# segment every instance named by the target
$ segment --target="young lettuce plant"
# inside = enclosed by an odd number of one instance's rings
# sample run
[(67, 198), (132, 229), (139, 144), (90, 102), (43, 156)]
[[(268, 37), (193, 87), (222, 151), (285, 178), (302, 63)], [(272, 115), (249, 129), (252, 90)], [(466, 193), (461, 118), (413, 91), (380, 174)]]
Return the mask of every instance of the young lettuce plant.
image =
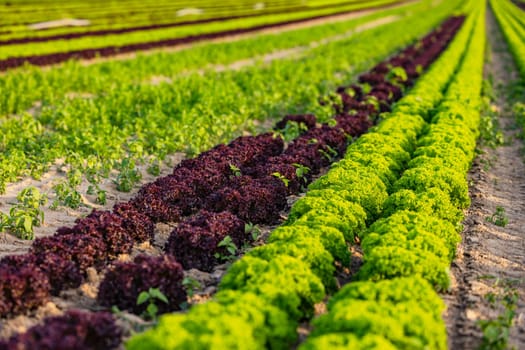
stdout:
[(119, 162), (117, 162), (116, 167), (119, 173), (114, 181), (117, 187), (117, 190), (123, 192), (130, 192), (134, 185), (140, 181), (142, 177), (135, 165), (135, 161), (128, 157), (123, 159)]
[(41, 207), (47, 203), (47, 197), (34, 187), (28, 187), (20, 192), (17, 196), (18, 203), (13, 206), (10, 210), (9, 216), (3, 214), (0, 218), (0, 228), (6, 229), (18, 237), (22, 239), (30, 240), (34, 238), (33, 226), (40, 226), (44, 221), (44, 213)]
[(144, 291), (140, 293), (137, 299), (137, 306), (148, 302), (148, 305), (145, 311), (143, 316), (148, 319), (156, 321), (159, 309), (157, 305), (158, 302), (162, 302), (166, 304), (170, 304), (167, 298), (158, 288), (149, 288), (149, 291)]
[(228, 253), (228, 254), (215, 253), (215, 258), (216, 258), (223, 261), (232, 261), (235, 257), (236, 252), (237, 254), (238, 248), (235, 244), (232, 239), (229, 235), (228, 235), (224, 237), (224, 239), (216, 246), (219, 247), (225, 247)]

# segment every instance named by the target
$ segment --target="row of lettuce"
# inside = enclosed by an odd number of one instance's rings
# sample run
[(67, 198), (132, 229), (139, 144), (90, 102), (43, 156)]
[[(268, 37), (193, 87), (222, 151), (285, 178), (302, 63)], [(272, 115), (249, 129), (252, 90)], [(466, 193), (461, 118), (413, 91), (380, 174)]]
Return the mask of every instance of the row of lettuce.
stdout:
[[(298, 65), (293, 59), (275, 61), (267, 66), (256, 65), (239, 71), (209, 72), (202, 76), (197, 70), (174, 78), (171, 82), (158, 85), (141, 82), (148, 76), (162, 73), (159, 69), (164, 66), (169, 74), (179, 74), (184, 68), (179, 64), (173, 72), (169, 66), (180, 57), (187, 57), (182, 62), (188, 62), (199, 53), (211, 54), (215, 47), (223, 58), (229, 53), (238, 58), (246, 57), (253, 49), (245, 49), (245, 43), (228, 44), (199, 48), (178, 54), (144, 57), (139, 60), (108, 63), (93, 68), (73, 65), (44, 72), (29, 71), (8, 73), (1, 78), (9, 95), (2, 106), (9, 111), (19, 111), (40, 98), (44, 107), (35, 116), (25, 115), (18, 118), (8, 118), (1, 123), (0, 192), (5, 189), (5, 185), (25, 175), (41, 176), (56, 159), (66, 158), (85, 173), (118, 166), (122, 158), (144, 159), (153, 156), (161, 159), (167, 154), (183, 150), (192, 155), (221, 142), (226, 142), (247, 128), (253, 131), (257, 121), (261, 122), (273, 116), (294, 113), (314, 113), (322, 122), (330, 109), (319, 106), (318, 97), (326, 95), (338, 86), (349, 82), (356, 72), (364, 70), (393, 51), (413, 41), (445, 18), (451, 10), (450, 4), (441, 4), (427, 15), (430, 2), (412, 9), (417, 10), (405, 20), (412, 25), (410, 30), (401, 30), (394, 22), (341, 40), (309, 49)], [(307, 30), (288, 36), (270, 38), (276, 46), (264, 46), (272, 49), (286, 47), (284, 39), (302, 38), (300, 42), (309, 43)], [(346, 29), (342, 26), (328, 27), (328, 33), (334, 33), (334, 27), (342, 34)], [(357, 20), (346, 27), (351, 30), (366, 22)], [(35, 90), (36, 94), (14, 93), (23, 87), (28, 92)], [(248, 40), (247, 46), (255, 47), (259, 40)], [(78, 93), (73, 97), (68, 92), (73, 85)], [(317, 33), (316, 40), (323, 37), (321, 28)], [(57, 99), (52, 96), (56, 86), (58, 90)], [(70, 81), (85, 82), (68, 85)]]
[(408, 5), (399, 9), (382, 10), (353, 20), (320, 25), (283, 32), (278, 35), (266, 34), (233, 42), (217, 43), (209, 43), (178, 52), (166, 53), (157, 53), (128, 60), (102, 62), (85, 67), (75, 61), (46, 71), (35, 67), (27, 67), (23, 70), (14, 70), (0, 77), (0, 85), (5, 92), (0, 103), (0, 115), (5, 115), (21, 113), (32, 106), (36, 101), (41, 101), (45, 104), (53, 104), (64, 99), (65, 95), (72, 92), (98, 94), (109, 90), (116, 82), (124, 86), (132, 83), (136, 84), (148, 80), (153, 76), (163, 76), (171, 79), (182, 73), (211, 65), (227, 65), (240, 60), (259, 57), (265, 54), (297, 47), (307, 46), (313, 42), (317, 42), (330, 37), (344, 34), (367, 22), (392, 15), (406, 16), (407, 11), (421, 11), (430, 9), (429, 2), (425, 1), (423, 5)]
[[(185, 269), (196, 268), (210, 272), (220, 261), (216, 255), (227, 254), (227, 249), (219, 244), (228, 235), (233, 244), (239, 247), (248, 240), (244, 228), (247, 222), (254, 224), (272, 224), (278, 222), (280, 213), (287, 205), (286, 195), (299, 193), (320, 171), (345, 151), (348, 138), (354, 138), (365, 132), (379, 112), (387, 111), (420, 74), (420, 70), (426, 69), (448, 44), (461, 22), (460, 18), (453, 18), (443, 24), (444, 28), (429, 34), (419, 42), (386, 61), (376, 65), (370, 73), (361, 75), (359, 80), (362, 85), (352, 85), (352, 95), (339, 88), (342, 104), (334, 104), (339, 114), (335, 118), (335, 125), (316, 127), (316, 118), (312, 115), (286, 116), (276, 127), (283, 130), (293, 125), (303, 133), (289, 143), (285, 151), (282, 137), (269, 133), (238, 138), (226, 145), (219, 145), (195, 158), (182, 161), (171, 174), (144, 186), (130, 202), (117, 204), (112, 212), (93, 211), (88, 217), (79, 219), (74, 227), (58, 229), (55, 236), (36, 239), (29, 254), (6, 257), (0, 261), (0, 273), (4, 275), (2, 304), (0, 310), (2, 316), (17, 314), (44, 303), (50, 294), (56, 295), (65, 289), (79, 286), (89, 267), (102, 269), (119, 255), (130, 253), (134, 243), (153, 241), (153, 224), (160, 222), (179, 223), (166, 243), (166, 253), (175, 255)], [(137, 268), (121, 267), (123, 278), (108, 274), (101, 286), (102, 304), (107, 306), (116, 305), (123, 308), (133, 304), (141, 290), (129, 288), (130, 282), (118, 285), (118, 281), (138, 278)], [(163, 284), (161, 289), (167, 296), (178, 294), (171, 306), (175, 310), (180, 302), (179, 297), (186, 297), (183, 292), (169, 293), (168, 290), (181, 288), (180, 281), (173, 277), (169, 286)], [(164, 274), (159, 265), (150, 275)], [(368, 92), (363, 91), (364, 84), (369, 88)], [(145, 264), (136, 261), (138, 268)], [(400, 70), (405, 74), (391, 74)], [(145, 287), (158, 287), (154, 284)]]
[(490, 0), (490, 4), (498, 22), (509, 45), (510, 50), (513, 56), (522, 79), (525, 79), (525, 17), (523, 11), (510, 1), (508, 0)]
[[(124, 47), (131, 44), (146, 43), (185, 37), (192, 37), (204, 34), (264, 26), (293, 21), (297, 21), (367, 8), (380, 6), (394, 3), (400, 0), (374, 0), (343, 6), (337, 6), (324, 9), (308, 9), (301, 11), (284, 12), (243, 18), (236, 18), (192, 25), (159, 27), (155, 29), (108, 34), (101, 36), (85, 36), (77, 38), (58, 38), (49, 41), (22, 43), (2, 46), (0, 54), (0, 60), (5, 60), (9, 59), (59, 53), (63, 54), (74, 51), (98, 49), (113, 47)], [(3, 63), (0, 61), (0, 68)]]
[[(207, 0), (189, 1), (144, 1), (130, 0), (115, 2), (104, 2), (99, 0), (87, 4), (83, 2), (73, 2), (65, 3), (54, 1), (46, 1), (41, 4), (17, 2), (11, 6), (0, 5), (0, 14), (2, 18), (0, 36), (0, 40), (15, 38), (15, 39), (28, 37), (33, 38), (55, 36), (63, 34), (89, 34), (95, 31), (108, 30), (124, 30), (153, 25), (167, 25), (171, 26), (204, 23), (220, 20), (244, 17), (249, 17), (280, 13), (287, 11), (294, 12), (349, 5), (357, 5), (363, 1), (355, 0), (341, 0), (326, 2), (311, 2), (305, 3), (298, 0), (289, 1), (283, 0), (270, 0), (260, 4), (254, 0), (240, 2), (232, 0), (214, 3)], [(89, 25), (68, 27), (48, 27), (42, 30), (34, 30), (31, 25), (43, 22), (63, 19), (64, 18), (75, 18), (89, 20)]]
[[(461, 229), (462, 211), (470, 205), (466, 174), (474, 157), (478, 130), (485, 39), (484, 10), (479, 9), (472, 20), (476, 22), (471, 41), (466, 47), (466, 53), (457, 72), (434, 112), (423, 114), (416, 113), (417, 107), (398, 113), (409, 113), (413, 119), (425, 115), (425, 122), (419, 119), (421, 135), (416, 143), (417, 147), (402, 177), (394, 183), (391, 194), (386, 201), (383, 217), (360, 234), (364, 257), (364, 264), (358, 274), (359, 282), (349, 284), (333, 296), (328, 305), (328, 313), (313, 321), (314, 330), (302, 349), (341, 348), (351, 346), (370, 349), (447, 349), (446, 329), (441, 316), (445, 306), (433, 289), (446, 290), (449, 286), (449, 266), (454, 256), (460, 237), (457, 231)], [(442, 72), (434, 71), (434, 78)]]
[(302, 347), (306, 349), (338, 348), (378, 348), (446, 349), (446, 334), (441, 315), (443, 304), (433, 289), (447, 289), (449, 282), (447, 269), (455, 252), (463, 209), (469, 205), (466, 174), (472, 160), (477, 136), (478, 106), (482, 75), (484, 40), (484, 8), (472, 2), (471, 15), (449, 48), (415, 87), (376, 128), (350, 146), (344, 159), (311, 185), (308, 194), (293, 206), (287, 225), (277, 229), (270, 235), (269, 244), (251, 251), (228, 270), (213, 301), (193, 307), (188, 314), (162, 316), (156, 328), (131, 338), (127, 345), (129, 349), (212, 348), (286, 348), (296, 337), (297, 321), (312, 318), (315, 305), (336, 288), (332, 263), (346, 248), (345, 242), (352, 243), (359, 236), (364, 253), (364, 263), (357, 276), (360, 281), (351, 283), (336, 293), (329, 303), (329, 312), (315, 320), (313, 333)]
[[(226, 12), (234, 15), (263, 14), (269, 11), (295, 9), (301, 5), (299, 0), (288, 1), (280, 0), (270, 0), (265, 2), (264, 8), (256, 9), (254, 0), (242, 2), (234, 1), (226, 1), (219, 3), (214, 3), (207, 0), (192, 1), (193, 5), (187, 1), (170, 1), (164, 0), (152, 2), (146, 1), (129, 0), (114, 2), (106, 2), (100, 0), (87, 3), (80, 1), (72, 1), (65, 3), (58, 1), (45, 1), (40, 3), (19, 1), (10, 5), (0, 4), (0, 13), (2, 17), (1, 26), (2, 30), (1, 37), (37, 35), (46, 36), (50, 34), (90, 31), (94, 28), (98, 29), (113, 28), (123, 28), (139, 24), (162, 23), (167, 21), (172, 22), (185, 22), (211, 18), (224, 17)], [(61, 19), (70, 18), (86, 19), (90, 21), (89, 26), (48, 28), (40, 31), (31, 30), (30, 24)], [(177, 16), (177, 11), (189, 8), (202, 10), (188, 13), (183, 16)]]
[[(525, 90), (525, 20), (524, 11), (519, 8), (520, 3), (506, 0), (490, 0), (490, 4), (497, 21), (503, 33), (518, 70), (520, 77), (520, 84), (515, 87), (515, 95), (520, 96)], [(519, 125), (525, 130), (525, 98), (522, 97), (517, 99), (513, 107), (513, 113)]]
[[(235, 140), (230, 145), (217, 147), (179, 165), (173, 174), (144, 187), (130, 203), (117, 206), (114, 213), (95, 211), (85, 219), (78, 220), (76, 227), (60, 229), (54, 237), (37, 240), (30, 254), (5, 258), (1, 262), (0, 272), (11, 282), (11, 290), (4, 289), (3, 315), (23, 312), (25, 307), (33, 308), (45, 299), (45, 282), (38, 273), (47, 275), (53, 294), (79, 283), (88, 266), (92, 265), (100, 269), (106, 259), (128, 252), (134, 241), (140, 242), (151, 239), (152, 222), (180, 220), (180, 215), (187, 215), (201, 206), (195, 201), (201, 197), (211, 198), (213, 203), (226, 203), (228, 210), (245, 219), (255, 222), (270, 223), (275, 219), (260, 212), (278, 213), (274, 196), (280, 192), (297, 193), (312, 178), (301, 179), (290, 162), (296, 162), (316, 173), (332, 157), (324, 158), (330, 148), (321, 149), (325, 143), (342, 153), (346, 142), (345, 135), (356, 136), (370, 125), (363, 121), (381, 111), (389, 110), (392, 102), (401, 97), (402, 90), (407, 87), (440, 55), (463, 22), (463, 17), (453, 17), (445, 22), (442, 27), (390, 59), (375, 66), (371, 72), (360, 76), (360, 83), (370, 86), (370, 92), (362, 92), (362, 86), (356, 85), (337, 89), (343, 101), (342, 105), (337, 104), (338, 114), (335, 126), (315, 127), (315, 118), (311, 116), (288, 116), (277, 126), (286, 127), (286, 122), (300, 121), (310, 129), (292, 143), (279, 157), (271, 154), (282, 152), (282, 141), (266, 135)], [(161, 258), (138, 256), (133, 263), (118, 263), (107, 273), (99, 288), (99, 302), (106, 307), (114, 306), (141, 314), (146, 306), (136, 304), (138, 293), (157, 286), (169, 300), (169, 304), (162, 308), (162, 312), (174, 310), (186, 297), (181, 285), (183, 275), (181, 265), (168, 255)], [(217, 263), (216, 255), (225, 249), (217, 243), (227, 235), (238, 245), (246, 238), (243, 220), (220, 207), (217, 214), (204, 211), (180, 223), (173, 232), (166, 246), (167, 254), (174, 254), (185, 268), (197, 268), (208, 271)], [(268, 261), (279, 252), (287, 252), (293, 256), (302, 255), (309, 248), (321, 252), (306, 259), (317, 266), (316, 273), (321, 279), (319, 291), (335, 291), (333, 256), (345, 266), (350, 262), (345, 240), (353, 238), (353, 228), (351, 222), (344, 222), (335, 217), (335, 227), (326, 227), (327, 234), (323, 242), (333, 257), (314, 239), (305, 235), (300, 245), (293, 244), (297, 232), (282, 230), (281, 237), (275, 231), (268, 245), (255, 249), (248, 254), (257, 260)], [(62, 324), (77, 316), (76, 326), (88, 329), (92, 321), (101, 323), (97, 330), (102, 335), (119, 337), (107, 323), (105, 317), (87, 316), (69, 312), (65, 317), (52, 319), (23, 335), (10, 339), (6, 346), (37, 345), (39, 335), (51, 324), (67, 332)], [(302, 216), (296, 221), (309, 225), (308, 214), (302, 215), (301, 210), (310, 212), (309, 208), (322, 204), (315, 197), (301, 200), (289, 217)], [(293, 314), (284, 339), (274, 339), (279, 348), (296, 336), (289, 332), (298, 318), (305, 316), (310, 306), (304, 304), (304, 310)], [(284, 296), (283, 305), (291, 313), (298, 306), (296, 297)], [(252, 185), (259, 180), (270, 184), (270, 196)], [(280, 179), (273, 179), (267, 174), (279, 169), (286, 177), (285, 187)], [(248, 201), (247, 195), (255, 198), (245, 206), (252, 209), (246, 212), (238, 212), (235, 207)], [(44, 341), (60, 341), (61, 333), (53, 331)], [(250, 175), (231, 174), (228, 164)], [(231, 197), (230, 193), (244, 190), (246, 186), (252, 188), (246, 193)], [(390, 74), (397, 67), (403, 67), (404, 76)], [(362, 210), (357, 226), (363, 226), (366, 215)], [(33, 302), (28, 304), (15, 298), (20, 295)], [(125, 239), (130, 232), (136, 233), (132, 239)], [(232, 187), (241, 180), (241, 188)], [(289, 317), (275, 309), (280, 317)], [(188, 191), (196, 191), (195, 196), (188, 195)], [(368, 98), (376, 96), (375, 103)], [(246, 213), (258, 217), (245, 217)], [(38, 262), (44, 269), (36, 268)], [(22, 271), (17, 275), (15, 267)]]

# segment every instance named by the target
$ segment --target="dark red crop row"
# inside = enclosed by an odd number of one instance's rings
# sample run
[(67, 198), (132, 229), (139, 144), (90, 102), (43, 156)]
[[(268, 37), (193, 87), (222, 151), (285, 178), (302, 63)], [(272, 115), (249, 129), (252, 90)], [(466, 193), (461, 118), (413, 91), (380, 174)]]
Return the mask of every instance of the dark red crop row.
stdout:
[[(336, 104), (337, 113), (335, 126), (324, 125), (317, 127), (315, 117), (310, 115), (285, 117), (276, 127), (282, 128), (292, 121), (304, 124), (307, 130), (285, 148), (282, 139), (271, 134), (239, 138), (226, 145), (220, 145), (178, 165), (172, 174), (144, 186), (130, 202), (116, 205), (112, 212), (93, 211), (88, 217), (78, 220), (74, 228), (60, 228), (54, 236), (36, 240), (29, 254), (4, 258), (0, 262), (0, 313), (3, 317), (24, 312), (39, 306), (49, 297), (50, 293), (57, 294), (64, 288), (79, 286), (90, 266), (101, 269), (120, 254), (130, 252), (134, 242), (153, 240), (154, 221), (177, 221), (186, 216), (172, 232), (165, 247), (167, 255), (162, 257), (139, 256), (132, 262), (114, 264), (100, 285), (98, 299), (101, 305), (112, 306), (138, 313), (143, 312), (143, 307), (135, 305), (139, 292), (158, 287), (168, 298), (170, 303), (162, 306), (161, 312), (177, 310), (186, 297), (182, 284), (183, 268), (198, 268), (208, 272), (220, 262), (217, 257), (228, 252), (218, 244), (228, 235), (238, 247), (252, 238), (244, 232), (245, 222), (269, 224), (277, 222), (281, 210), (286, 208), (286, 195), (299, 192), (322, 167), (326, 166), (345, 150), (349, 136), (357, 136), (365, 132), (372, 124), (371, 120), (401, 97), (402, 93), (439, 54), (446, 46), (463, 22), (463, 17), (453, 17), (432, 33), (394, 57), (375, 66), (369, 73), (361, 75), (359, 81), (364, 84), (338, 88), (343, 104)], [(394, 67), (403, 67), (408, 76), (391, 74)], [(298, 167), (293, 164), (309, 168), (308, 176), (299, 176)], [(11, 345), (24, 339), (23, 335), (10, 339)], [(366, 84), (368, 92), (363, 89)]]
[[(99, 57), (104, 57), (156, 48), (175, 46), (187, 44), (195, 42), (248, 33), (270, 28), (275, 28), (283, 26), (331, 16), (341, 14), (350, 13), (356, 11), (344, 11), (340, 13), (314, 16), (304, 19), (299, 19), (291, 20), (270, 24), (263, 24), (248, 28), (234, 29), (202, 34), (190, 35), (185, 37), (149, 42), (130, 44), (119, 46), (110, 46), (99, 48), (76, 50), (65, 52), (38, 55), (15, 57), (11, 57), (0, 60), (0, 71), (4, 71), (27, 64), (39, 66), (43, 66), (60, 63), (72, 59), (91, 59)], [(393, 5), (386, 5), (379, 8), (385, 8)]]

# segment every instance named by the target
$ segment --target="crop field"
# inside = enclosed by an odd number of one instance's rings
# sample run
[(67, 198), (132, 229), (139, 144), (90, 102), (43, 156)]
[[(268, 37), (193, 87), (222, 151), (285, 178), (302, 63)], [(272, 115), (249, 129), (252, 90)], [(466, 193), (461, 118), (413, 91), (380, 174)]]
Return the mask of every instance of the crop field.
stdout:
[(473, 349), (525, 349), (525, 2), (521, 0), (199, 0), (92, 0), (0, 0), (0, 350), (181, 349)]

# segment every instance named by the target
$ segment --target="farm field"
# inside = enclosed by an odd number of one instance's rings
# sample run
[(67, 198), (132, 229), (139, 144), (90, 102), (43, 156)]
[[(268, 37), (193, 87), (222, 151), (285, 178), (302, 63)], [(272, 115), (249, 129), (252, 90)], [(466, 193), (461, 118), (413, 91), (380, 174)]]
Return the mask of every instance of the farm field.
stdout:
[(521, 0), (375, 0), (161, 1), (0, 0), (0, 349), (525, 349), (525, 172), (523, 139), (525, 132), (525, 17)]

